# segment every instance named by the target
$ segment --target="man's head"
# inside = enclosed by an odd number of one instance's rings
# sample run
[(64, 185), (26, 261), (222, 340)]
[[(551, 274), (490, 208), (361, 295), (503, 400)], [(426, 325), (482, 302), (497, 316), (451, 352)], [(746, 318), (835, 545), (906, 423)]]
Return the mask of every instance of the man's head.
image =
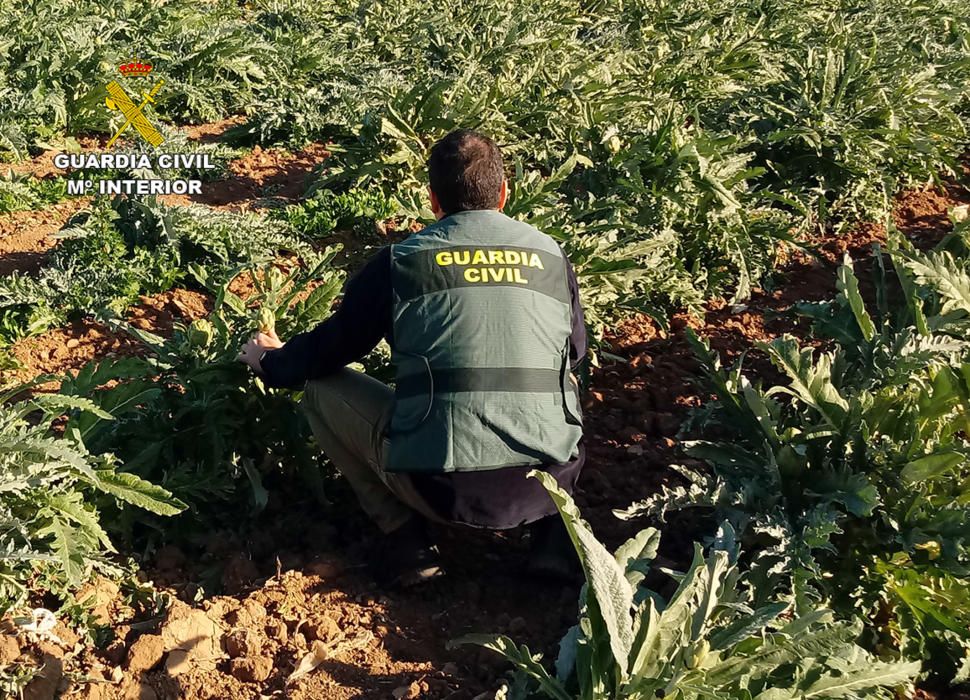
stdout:
[(501, 152), (498, 146), (488, 137), (469, 129), (459, 129), (450, 133), (438, 141), (432, 148), (428, 164), (432, 210), (439, 219), (459, 211), (487, 209), (503, 209), (506, 200), (507, 192)]

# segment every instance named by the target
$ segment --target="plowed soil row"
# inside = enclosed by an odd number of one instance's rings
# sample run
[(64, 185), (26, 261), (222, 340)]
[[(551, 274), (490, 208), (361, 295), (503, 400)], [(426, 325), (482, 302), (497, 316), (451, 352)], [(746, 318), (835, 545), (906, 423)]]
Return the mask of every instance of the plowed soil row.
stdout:
[(56, 244), (57, 240), (54, 236), (73, 215), (89, 204), (89, 198), (74, 198), (59, 202), (42, 211), (19, 211), (0, 215), (0, 275), (8, 275), (16, 271), (33, 274), (42, 266), (45, 256)]
[(298, 199), (305, 190), (307, 178), (330, 153), (324, 144), (314, 143), (294, 153), (279, 149), (264, 149), (258, 146), (244, 157), (229, 163), (230, 177), (205, 184), (200, 195), (166, 195), (159, 199), (170, 205), (203, 204), (214, 208), (235, 211), (246, 211), (263, 207), (268, 200), (284, 203)]
[[(575, 619), (577, 586), (552, 585), (522, 578), (528, 548), (521, 532), (490, 533), (437, 530), (449, 575), (415, 591), (378, 591), (362, 566), (377, 535), (353, 505), (351, 494), (334, 483), (333, 506), (325, 511), (308, 507), (291, 484), (273, 489), (264, 517), (245, 531), (199, 533), (197, 549), (164, 548), (142, 565), (152, 580), (176, 600), (167, 612), (149, 613), (128, 607), (110, 583), (101, 584), (99, 613), (117, 637), (105, 650), (80, 642), (61, 625), (59, 642), (6, 641), (0, 647), (0, 664), (18, 657), (44, 663), (44, 676), (36, 679), (26, 697), (49, 698), (59, 686), (67, 697), (94, 698), (424, 698), (470, 700), (495, 689), (508, 669), (494, 655), (472, 648), (446, 650), (447, 642), (469, 632), (503, 632), (552, 657), (559, 637)], [(684, 330), (692, 327), (728, 360), (779, 334), (804, 332), (788, 310), (795, 301), (829, 298), (834, 290), (834, 269), (845, 251), (860, 259), (886, 234), (880, 226), (864, 226), (843, 237), (824, 237), (812, 242), (818, 254), (795, 253), (771, 290), (760, 289), (741, 307), (712, 300), (701, 318), (678, 313), (665, 333), (648, 317), (631, 318), (608, 334), (612, 352), (623, 358), (594, 370), (586, 405), (589, 460), (575, 496), (596, 533), (614, 546), (647, 523), (620, 521), (611, 512), (651, 493), (674, 476), (668, 465), (683, 461), (677, 432), (689, 411), (707, 400)], [(76, 369), (85, 360), (130, 348), (91, 323), (26, 340), (14, 348), (26, 374)], [(895, 225), (924, 247), (947, 233), (947, 210), (970, 201), (964, 189), (910, 191), (899, 198)], [(132, 313), (150, 329), (163, 331), (176, 321), (205, 313), (207, 299), (178, 290), (146, 300)], [(682, 559), (694, 534), (687, 531), (668, 537), (663, 553), (675, 561)], [(751, 351), (746, 362), (750, 372), (771, 376), (766, 359)], [(202, 585), (225, 593), (195, 603)]]
[[(12, 369), (0, 370), (0, 385), (26, 382), (40, 375), (62, 375), (67, 372), (75, 373), (93, 359), (137, 355), (140, 351), (140, 344), (128, 335), (114, 331), (99, 323), (83, 318), (66, 326), (23, 339), (9, 347), (9, 353), (14, 365)], [(174, 289), (157, 295), (140, 297), (140, 303), (128, 311), (127, 320), (135, 327), (164, 336), (170, 334), (176, 321), (185, 323), (208, 314), (212, 308), (212, 300), (206, 295), (192, 290)], [(37, 386), (40, 391), (57, 390), (56, 380)]]

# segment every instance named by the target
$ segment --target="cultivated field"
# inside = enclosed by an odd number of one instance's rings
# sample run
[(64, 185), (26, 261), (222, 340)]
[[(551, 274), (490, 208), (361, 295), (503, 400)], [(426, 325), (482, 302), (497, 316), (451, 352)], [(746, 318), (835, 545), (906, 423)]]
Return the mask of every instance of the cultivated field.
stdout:
[[(0, 691), (25, 698), (529, 698), (779, 698), (955, 695), (970, 677), (970, 167), (970, 10), (957, 0), (798, 3), (791, 0), (469, 3), (451, 9), (421, 0), (394, 5), (308, 2), (26, 3), (0, 4), (0, 403)], [(578, 270), (593, 347), (583, 378), (588, 461), (574, 499), (552, 492), (577, 543), (588, 583), (569, 586), (525, 579), (526, 534), (437, 531), (449, 574), (414, 592), (380, 591), (363, 566), (378, 537), (311, 438), (291, 391), (268, 390), (234, 359), (242, 340), (270, 322), (284, 339), (328, 316), (348, 276), (372, 253), (429, 223), (424, 162), (433, 140), (459, 125), (480, 128), (503, 145), (512, 192), (506, 211), (557, 237)], [(165, 140), (156, 150), (130, 128), (108, 149), (125, 116), (104, 104), (112, 80), (136, 97), (161, 82), (145, 114)], [(101, 182), (161, 180), (201, 182), (196, 194), (98, 194)], [(387, 353), (381, 348), (362, 363), (387, 380)], [(136, 60), (153, 64), (150, 75), (124, 75), (117, 67)], [(134, 162), (98, 165), (102, 153), (131, 154)], [(183, 156), (153, 171), (158, 152)]]

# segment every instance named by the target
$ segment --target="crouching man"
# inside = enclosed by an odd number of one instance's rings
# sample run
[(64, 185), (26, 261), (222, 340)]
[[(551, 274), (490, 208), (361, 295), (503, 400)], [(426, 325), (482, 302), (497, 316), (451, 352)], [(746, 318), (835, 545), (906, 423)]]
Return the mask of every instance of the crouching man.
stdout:
[[(551, 500), (537, 480), (526, 477), (535, 467), (549, 472), (571, 493), (584, 462), (578, 389), (572, 373), (586, 355), (586, 334), (575, 274), (556, 242), (531, 226), (502, 214), (508, 191), (500, 149), (491, 139), (471, 130), (457, 130), (434, 144), (428, 163), (431, 208), (439, 221), (399, 243), (381, 249), (348, 283), (338, 311), (315, 328), (283, 343), (274, 335), (258, 334), (243, 347), (240, 357), (271, 386), (305, 388), (303, 404), (316, 440), (356, 493), (363, 509), (386, 535), (373, 573), (385, 585), (409, 586), (433, 577), (441, 571), (438, 553), (424, 525), (429, 521), (500, 530), (532, 523), (531, 572), (547, 576), (568, 575), (574, 555)], [(371, 351), (384, 337), (390, 345), (396, 375), (395, 388), (346, 367)]]

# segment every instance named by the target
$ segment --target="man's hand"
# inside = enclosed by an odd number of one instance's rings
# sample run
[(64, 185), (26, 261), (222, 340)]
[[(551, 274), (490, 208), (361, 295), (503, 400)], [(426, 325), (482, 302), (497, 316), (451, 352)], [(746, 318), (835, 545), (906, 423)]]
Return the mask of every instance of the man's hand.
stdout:
[(254, 371), (258, 374), (262, 373), (260, 362), (261, 357), (266, 351), (281, 348), (284, 344), (277, 336), (274, 330), (268, 333), (259, 332), (243, 346), (237, 360), (245, 363)]

